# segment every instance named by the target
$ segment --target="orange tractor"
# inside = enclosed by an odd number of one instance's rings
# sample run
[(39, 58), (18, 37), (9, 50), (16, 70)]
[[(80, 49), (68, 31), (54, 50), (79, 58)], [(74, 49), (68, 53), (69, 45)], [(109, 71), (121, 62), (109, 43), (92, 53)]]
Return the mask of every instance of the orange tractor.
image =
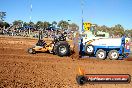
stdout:
[(31, 48), (28, 49), (28, 51), (30, 54), (34, 54), (38, 52), (48, 52), (54, 54), (55, 54), (62, 57), (63, 56), (68, 56), (69, 55), (71, 50), (70, 51), (70, 46), (68, 42), (66, 40), (66, 36), (64, 34), (60, 34), (62, 35), (58, 37), (55, 37), (53, 41), (49, 44), (48, 44), (43, 40), (39, 38), (39, 39), (35, 46)]

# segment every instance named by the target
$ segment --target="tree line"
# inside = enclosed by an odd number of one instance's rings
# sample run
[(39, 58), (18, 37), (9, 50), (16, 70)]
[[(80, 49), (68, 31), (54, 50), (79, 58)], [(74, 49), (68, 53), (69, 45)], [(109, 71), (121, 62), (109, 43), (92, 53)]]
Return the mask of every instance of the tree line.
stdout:
[[(62, 20), (57, 23), (58, 22), (54, 21), (51, 23), (47, 21), (42, 22), (44, 21), (39, 21), (35, 23), (33, 22), (24, 22), (21, 20), (14, 20), (16, 21), (12, 22), (12, 26), (15, 26), (15, 28), (19, 28), (27, 26), (29, 26), (39, 30), (44, 30), (51, 27), (54, 29), (63, 29), (61, 30), (71, 29), (73, 31), (78, 31), (79, 30), (79, 26), (75, 23), (71, 23), (71, 25), (69, 22), (65, 21)], [(10, 27), (10, 24), (6, 22), (2, 22), (1, 20), (0, 25), (0, 27), (3, 28), (3, 27), (7, 28)]]
[[(14, 28), (20, 28), (26, 26), (30, 26), (37, 29), (38, 30), (44, 30), (50, 27), (54, 28), (55, 30), (55, 28), (63, 30), (67, 30), (68, 29), (70, 31), (77, 31), (79, 30), (79, 26), (75, 23), (71, 23), (71, 24), (67, 21), (62, 20), (57, 23), (56, 21), (51, 22), (51, 23), (47, 21), (39, 21), (35, 23), (33, 22), (25, 22), (21, 20), (14, 20), (16, 21), (12, 22), (12, 25), (16, 27)], [(95, 31), (100, 31), (107, 32), (111, 35), (118, 35), (120, 36), (125, 35), (131, 37), (132, 37), (132, 29), (124, 29), (122, 25), (118, 24), (116, 24), (116, 25), (112, 27), (108, 27), (104, 25), (102, 26), (98, 26), (100, 25), (95, 24)], [(6, 12), (0, 12), (0, 27), (2, 30), (3, 26), (5, 28), (7, 28), (11, 26), (9, 23), (4, 21), (4, 20), (6, 16)]]
[(95, 31), (100, 31), (107, 32), (112, 36), (113, 35), (117, 36), (115, 35), (121, 36), (125, 36), (123, 35), (130, 37), (132, 37), (132, 29), (124, 29), (122, 25), (120, 24), (116, 24), (116, 25), (112, 27), (108, 27), (104, 25), (102, 26), (98, 26), (100, 25), (95, 24)]

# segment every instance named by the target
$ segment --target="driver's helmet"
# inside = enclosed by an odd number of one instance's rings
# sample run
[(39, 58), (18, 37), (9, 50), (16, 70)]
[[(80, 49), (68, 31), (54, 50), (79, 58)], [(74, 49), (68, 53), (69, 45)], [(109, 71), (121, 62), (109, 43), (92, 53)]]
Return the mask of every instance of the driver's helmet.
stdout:
[(67, 36), (67, 32), (64, 32), (64, 36), (66, 37)]

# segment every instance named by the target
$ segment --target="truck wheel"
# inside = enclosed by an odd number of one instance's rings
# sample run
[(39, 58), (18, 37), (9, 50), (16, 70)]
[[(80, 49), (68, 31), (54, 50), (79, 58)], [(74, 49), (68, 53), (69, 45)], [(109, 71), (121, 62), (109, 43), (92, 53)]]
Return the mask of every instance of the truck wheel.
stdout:
[(102, 50), (103, 49), (99, 49), (96, 53), (96, 58), (103, 60), (106, 59), (106, 51)]
[(94, 49), (93, 45), (87, 45), (85, 49), (85, 52), (90, 55), (93, 54), (94, 50)]
[(117, 50), (111, 50), (108, 55), (111, 60), (117, 60), (119, 58), (119, 54)]
[(62, 57), (63, 56), (68, 56), (70, 53), (70, 47), (67, 42), (58, 42), (56, 46), (55, 47), (55, 54), (57, 54), (57, 55)]
[(86, 78), (82, 75), (78, 76), (77, 75), (76, 80), (79, 85), (82, 85), (86, 83)]
[(28, 53), (33, 54), (35, 54), (36, 53), (34, 49), (33, 48), (29, 48), (28, 51)]

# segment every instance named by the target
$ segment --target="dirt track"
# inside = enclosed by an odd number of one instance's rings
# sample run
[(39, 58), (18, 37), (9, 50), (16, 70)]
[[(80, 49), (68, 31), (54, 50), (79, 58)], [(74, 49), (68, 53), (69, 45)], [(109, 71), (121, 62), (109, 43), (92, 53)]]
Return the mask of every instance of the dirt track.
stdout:
[(113, 61), (111, 60), (104, 60), (88, 59), (78, 60), (74, 60), (69, 57), (58, 57), (58, 56), (46, 53), (41, 53), (33, 55), (27, 53), (27, 48), (32, 46), (38, 40), (19, 38), (8, 38), (0, 37), (0, 88), (2, 87), (11, 88), (18, 88), (22, 87), (35, 88), (33, 87), (40, 88), (54, 88), (52, 87), (61, 88), (59, 87), (64, 88), (62, 87), (69, 88), (76, 88), (80, 87), (85, 88), (132, 88), (132, 82), (129, 84), (88, 84), (81, 86), (79, 86), (76, 82), (75, 78), (78, 73), (78, 68), (80, 67), (84, 69), (86, 73), (88, 73), (93, 74), (91, 73), (98, 74), (96, 73), (110, 74), (114, 73), (115, 74), (128, 74), (132, 75), (132, 61), (118, 60)]

